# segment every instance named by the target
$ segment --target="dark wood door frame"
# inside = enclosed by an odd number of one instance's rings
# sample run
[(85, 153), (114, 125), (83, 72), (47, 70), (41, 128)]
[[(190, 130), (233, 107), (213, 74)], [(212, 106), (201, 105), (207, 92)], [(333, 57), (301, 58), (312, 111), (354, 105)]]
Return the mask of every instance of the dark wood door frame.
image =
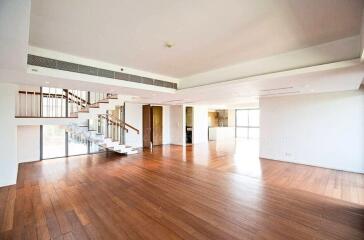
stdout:
[(152, 141), (153, 145), (157, 146), (158, 145), (162, 145), (163, 143), (163, 110), (162, 106), (152, 106)]
[(152, 136), (151, 115), (151, 106), (149, 105), (143, 105), (143, 111), (142, 115), (143, 121), (143, 147), (146, 148), (150, 148), (150, 147), (152, 140)]
[(145, 148), (149, 148), (154, 145), (162, 145), (163, 141), (163, 110), (162, 106), (143, 105), (143, 147)]

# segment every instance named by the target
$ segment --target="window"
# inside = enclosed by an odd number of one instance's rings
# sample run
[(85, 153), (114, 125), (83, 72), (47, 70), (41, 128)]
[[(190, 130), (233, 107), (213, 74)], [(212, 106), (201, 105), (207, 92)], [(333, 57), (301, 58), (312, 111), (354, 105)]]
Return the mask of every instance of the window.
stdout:
[(237, 109), (236, 112), (236, 137), (238, 138), (253, 139), (258, 139), (259, 137), (259, 126), (260, 110), (258, 109)]
[(63, 127), (56, 125), (43, 125), (43, 148), (42, 157), (43, 159), (61, 157), (65, 157), (66, 155), (66, 145), (65, 130)]
[(70, 156), (79, 155), (83, 154), (96, 153), (104, 151), (97, 143), (91, 142), (84, 136), (70, 133), (66, 133), (65, 126), (53, 125), (42, 125), (42, 159), (48, 159), (53, 158)]
[(81, 135), (77, 135), (70, 133), (68, 133), (68, 155), (70, 156), (74, 155), (87, 154), (88, 152), (88, 141), (86, 137)]

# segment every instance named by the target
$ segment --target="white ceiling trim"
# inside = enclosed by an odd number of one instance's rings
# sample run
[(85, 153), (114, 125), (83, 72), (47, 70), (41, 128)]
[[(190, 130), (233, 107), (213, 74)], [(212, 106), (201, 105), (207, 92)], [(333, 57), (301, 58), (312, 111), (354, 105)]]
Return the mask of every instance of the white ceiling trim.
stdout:
[(360, 43), (361, 39), (359, 35), (352, 37), (343, 39), (307, 48), (302, 49), (255, 60), (254, 61), (244, 62), (230, 66), (198, 74), (185, 78), (181, 79), (180, 86), (183, 89), (198, 86), (207, 85), (212, 83), (223, 82), (236, 79), (241, 79), (254, 76), (260, 76), (271, 73), (282, 72), (294, 69), (300, 69), (313, 66), (348, 60), (356, 59), (360, 57)]
[(178, 92), (185, 92), (191, 89), (201, 89), (207, 86), (222, 86), (226, 84), (234, 84), (247, 82), (251, 82), (261, 80), (286, 77), (295, 76), (303, 74), (319, 72), (344, 68), (355, 66), (361, 64), (360, 59), (358, 58), (356, 59), (350, 60), (320, 65), (302, 68), (291, 70), (271, 73), (258, 75), (244, 78), (225, 81), (221, 82), (217, 82), (204, 85), (191, 87), (187, 88), (183, 88)]

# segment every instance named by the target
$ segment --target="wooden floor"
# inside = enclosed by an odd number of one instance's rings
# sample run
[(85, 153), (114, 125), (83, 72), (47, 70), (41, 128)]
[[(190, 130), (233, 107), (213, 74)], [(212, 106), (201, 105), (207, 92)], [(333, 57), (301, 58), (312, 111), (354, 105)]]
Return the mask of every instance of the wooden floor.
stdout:
[(126, 157), (112, 154), (99, 154), (41, 161), (20, 165), (17, 185), (0, 189), (0, 239), (183, 239), (344, 239), (349, 240), (364, 239), (364, 175), (267, 160), (258, 160), (255, 147), (246, 142), (239, 146), (233, 144), (219, 145), (211, 142), (209, 145), (197, 145), (184, 148), (177, 146), (156, 147), (152, 152), (146, 150), (139, 154)]

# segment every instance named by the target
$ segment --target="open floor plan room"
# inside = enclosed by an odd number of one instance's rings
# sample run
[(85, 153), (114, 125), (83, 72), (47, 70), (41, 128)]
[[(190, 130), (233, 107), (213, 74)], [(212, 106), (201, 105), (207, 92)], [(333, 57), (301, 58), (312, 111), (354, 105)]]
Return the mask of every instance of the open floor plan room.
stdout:
[(97, 239), (204, 240), (252, 239), (279, 240), (294, 239), (364, 240), (364, 0), (258, 0), (230, 0), (218, 1), (196, 0), (103, 0), (0, 0), (0, 240), (34, 239), (41, 240)]

